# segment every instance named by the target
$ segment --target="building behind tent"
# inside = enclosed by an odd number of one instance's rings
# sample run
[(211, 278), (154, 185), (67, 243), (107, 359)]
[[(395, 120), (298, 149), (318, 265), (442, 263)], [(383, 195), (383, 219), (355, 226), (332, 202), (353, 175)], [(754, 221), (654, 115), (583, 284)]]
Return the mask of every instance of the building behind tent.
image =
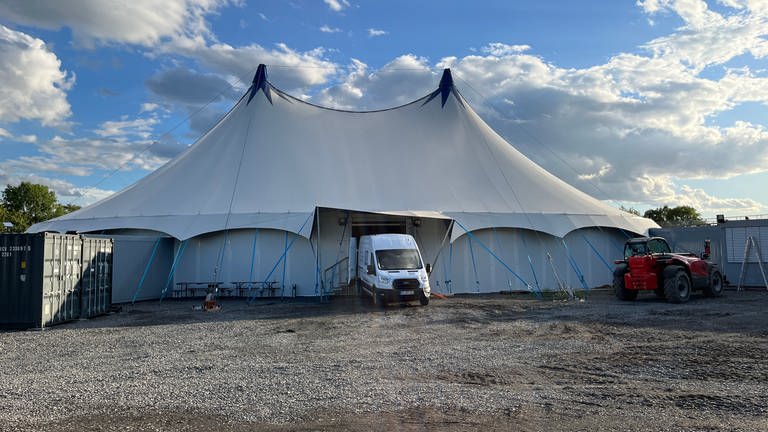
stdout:
[(668, 227), (651, 229), (649, 234), (666, 238), (672, 249), (676, 251), (690, 252), (699, 255), (703, 253), (705, 241), (710, 241), (710, 259), (719, 265), (731, 287), (759, 287), (768, 289), (768, 263), (766, 254), (768, 250), (768, 219), (762, 218), (742, 218), (730, 220), (721, 215), (716, 224), (710, 224), (695, 226)]

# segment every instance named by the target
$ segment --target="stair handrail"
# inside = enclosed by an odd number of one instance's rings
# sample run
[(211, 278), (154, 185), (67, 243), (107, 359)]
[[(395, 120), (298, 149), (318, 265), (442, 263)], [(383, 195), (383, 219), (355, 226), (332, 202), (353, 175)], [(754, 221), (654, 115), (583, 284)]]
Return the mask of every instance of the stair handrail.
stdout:
[[(323, 280), (330, 282), (326, 286), (333, 287), (334, 285), (334, 280), (337, 274), (343, 273), (335, 271), (345, 262), (350, 261), (348, 256), (341, 259), (335, 263), (324, 270), (323, 275)], [(334, 273), (332, 273), (330, 281), (329, 281), (328, 276), (328, 272), (334, 269)]]

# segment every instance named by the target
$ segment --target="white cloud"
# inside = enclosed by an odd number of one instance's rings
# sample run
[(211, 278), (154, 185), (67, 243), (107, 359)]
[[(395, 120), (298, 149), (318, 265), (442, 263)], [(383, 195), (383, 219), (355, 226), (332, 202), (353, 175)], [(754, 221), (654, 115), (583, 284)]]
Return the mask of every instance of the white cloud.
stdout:
[(71, 109), (67, 99), (66, 91), (70, 89), (75, 80), (74, 76), (61, 69), (61, 63), (57, 56), (48, 50), (43, 41), (0, 25), (0, 64), (4, 65), (0, 70), (0, 121), (15, 122), (26, 119), (31, 120), (39, 120), (44, 125), (61, 126), (71, 114)]
[(159, 48), (157, 54), (186, 56), (194, 59), (203, 66), (224, 75), (235, 77), (241, 81), (244, 89), (249, 86), (256, 70), (256, 64), (262, 63), (279, 68), (280, 73), (270, 76), (270, 80), (282, 89), (300, 92), (307, 87), (326, 83), (336, 72), (338, 66), (324, 58), (325, 50), (321, 48), (303, 52), (296, 51), (281, 43), (274, 49), (268, 49), (257, 44), (237, 47), (219, 43), (208, 45), (203, 39), (178, 39)]
[(160, 122), (153, 118), (142, 118), (130, 120), (125, 117), (118, 121), (106, 121), (102, 123), (101, 128), (94, 131), (98, 136), (107, 138), (114, 137), (124, 137), (135, 136), (144, 139), (148, 139), (153, 133), (153, 127)]
[(342, 32), (342, 30), (338, 28), (327, 26), (329, 25), (324, 25), (320, 27), (319, 30), (324, 33), (337, 33)]
[(313, 102), (321, 105), (334, 107), (342, 109), (377, 109), (388, 108), (410, 102), (414, 99), (414, 95), (423, 95), (434, 88), (436, 80), (440, 77), (434, 72), (427, 59), (410, 54), (397, 57), (377, 71), (369, 72), (366, 64), (354, 58), (349, 68), (349, 74), (337, 85), (324, 89), (312, 98)]
[(4, 138), (13, 141), (25, 143), (35, 143), (37, 140), (37, 136), (32, 134), (26, 135), (15, 136), (10, 132), (4, 128), (0, 128), (0, 139)]
[(367, 30), (369, 37), (376, 37), (386, 35), (390, 32), (383, 30), (371, 28), (367, 29)]
[(7, 0), (0, 3), (0, 16), (15, 23), (54, 30), (64, 27), (70, 28), (76, 41), (85, 46), (92, 46), (99, 43), (124, 43), (148, 46), (153, 46), (166, 39), (182, 36), (211, 35), (204, 17), (227, 4), (236, 3), (228, 0), (166, 0), (160, 3), (154, 0), (78, 0), (43, 2), (23, 0)]
[(765, 212), (766, 206), (752, 199), (730, 198), (721, 198), (710, 195), (702, 189), (683, 185), (678, 186), (673, 178), (669, 176), (647, 177), (640, 178), (638, 184), (646, 195), (655, 198), (645, 202), (655, 207), (670, 206), (690, 206), (705, 211), (710, 214), (759, 214)]
[(346, 8), (350, 6), (350, 4), (348, 0), (323, 0), (330, 9), (336, 12), (339, 12)]
[(661, 37), (649, 42), (645, 46), (658, 57), (663, 57), (670, 61), (679, 61), (699, 72), (709, 65), (722, 64), (739, 55), (749, 52), (758, 59), (768, 55), (768, 3), (763, 1), (729, 1), (724, 5), (738, 8), (739, 12), (725, 16), (711, 11), (703, 0), (651, 0), (639, 3), (644, 11), (652, 15), (662, 12), (674, 12), (682, 18), (685, 24), (672, 35)]
[(139, 113), (146, 113), (153, 112), (161, 108), (159, 104), (153, 103), (143, 103), (140, 107), (140, 109)]
[(30, 135), (21, 135), (16, 137), (16, 140), (20, 142), (27, 143), (33, 143), (37, 142), (37, 136), (33, 134), (28, 134)]
[(501, 56), (520, 53), (530, 50), (532, 48), (528, 45), (511, 45), (500, 43), (492, 43), (487, 46), (483, 48), (483, 52), (495, 56)]

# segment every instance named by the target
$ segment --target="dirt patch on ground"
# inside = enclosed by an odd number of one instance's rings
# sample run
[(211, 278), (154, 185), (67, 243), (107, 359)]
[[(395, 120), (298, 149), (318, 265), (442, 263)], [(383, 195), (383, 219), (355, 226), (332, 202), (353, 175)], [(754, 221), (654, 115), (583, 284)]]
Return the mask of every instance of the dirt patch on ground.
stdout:
[(594, 291), (585, 300), (539, 300), (517, 295), (461, 296), (434, 300), (426, 307), (393, 305), (381, 310), (363, 299), (339, 298), (327, 303), (264, 301), (251, 304), (227, 300), (217, 313), (193, 311), (196, 301), (147, 302), (125, 307), (119, 313), (36, 332), (1, 332), (0, 430), (114, 431), (355, 431), (362, 430), (509, 431), (639, 430), (658, 431), (768, 431), (768, 293), (727, 291), (723, 298), (693, 297), (688, 304), (672, 305), (647, 295), (633, 302), (618, 302), (608, 292)]

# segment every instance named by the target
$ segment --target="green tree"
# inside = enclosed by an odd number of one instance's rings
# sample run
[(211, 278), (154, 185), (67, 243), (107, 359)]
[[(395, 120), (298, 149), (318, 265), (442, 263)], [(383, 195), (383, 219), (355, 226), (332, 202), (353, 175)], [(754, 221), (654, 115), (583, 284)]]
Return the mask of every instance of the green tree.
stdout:
[(667, 206), (664, 206), (660, 208), (647, 210), (643, 216), (652, 219), (661, 226), (690, 225), (700, 224), (704, 222), (697, 210), (690, 206), (679, 206), (671, 208)]
[(78, 206), (66, 205), (59, 204), (56, 199), (55, 193), (46, 186), (27, 182), (23, 182), (17, 186), (8, 185), (2, 193), (2, 201), (0, 205), (2, 209), (3, 222), (11, 222), (13, 225), (12, 232), (23, 232), (33, 224), (66, 214), (79, 208)]

